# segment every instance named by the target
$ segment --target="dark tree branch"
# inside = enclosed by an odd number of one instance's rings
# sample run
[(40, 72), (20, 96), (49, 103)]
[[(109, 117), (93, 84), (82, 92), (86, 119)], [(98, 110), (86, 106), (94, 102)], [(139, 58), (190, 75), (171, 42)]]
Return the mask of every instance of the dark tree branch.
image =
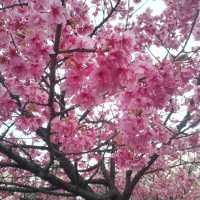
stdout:
[(28, 161), (12, 151), (13, 150), (9, 149), (2, 144), (0, 142), (0, 152), (7, 156), (9, 158), (13, 160), (18, 164), (20, 168), (25, 170), (48, 182), (53, 186), (57, 187), (58, 189), (62, 189), (67, 191), (75, 195), (76, 196), (80, 195), (87, 199), (88, 200), (94, 200), (94, 199), (98, 200), (102, 200), (113, 195), (113, 191), (109, 191), (111, 192), (103, 195), (97, 194), (99, 193), (94, 193), (85, 189), (83, 189), (74, 184), (68, 183), (57, 177), (49, 173), (46, 173), (45, 169), (34, 163), (32, 163)]
[(23, 193), (40, 193), (56, 196), (62, 196), (66, 197), (73, 196), (75, 195), (61, 192), (53, 192), (48, 190), (48, 189), (39, 188), (21, 187), (5, 186), (0, 186), (0, 191), (8, 192), (11, 193), (16, 192), (25, 194)]
[(63, 49), (59, 50), (58, 53), (59, 54), (66, 53), (70, 54), (71, 53), (95, 53), (97, 49), (90, 49), (80, 48), (77, 48), (73, 49), (66, 49), (68, 50)]
[(113, 184), (115, 184), (115, 180), (116, 170), (115, 161), (112, 157), (110, 160), (110, 175), (112, 183)]
[(81, 116), (79, 119), (79, 123), (80, 122), (86, 118), (90, 111), (91, 110), (86, 110)]
[(14, 163), (0, 162), (0, 168), (10, 167), (13, 168), (20, 168), (20, 166), (18, 164)]
[(49, 87), (49, 94), (48, 103), (50, 107), (52, 112), (51, 112), (53, 115), (53, 102), (55, 90), (56, 78), (56, 70), (57, 60), (57, 56), (59, 49), (60, 39), (61, 35), (62, 25), (60, 24), (58, 24), (56, 28), (55, 40), (54, 45), (54, 50), (55, 54), (49, 56), (51, 56), (50, 72), (49, 77), (50, 84)]
[(67, 114), (69, 114), (67, 113), (73, 110), (78, 107), (80, 106), (78, 105), (74, 105), (70, 106), (70, 107), (60, 111), (61, 112), (55, 112), (54, 117), (61, 116)]
[(187, 124), (191, 118), (191, 113), (188, 111), (182, 120), (177, 126), (177, 129), (179, 133)]
[[(171, 110), (167, 116), (163, 124), (165, 125), (163, 126), (166, 126), (168, 121), (169, 121), (171, 117), (174, 112), (174, 109), (172, 105), (171, 106)], [(171, 101), (170, 99), (170, 103), (171, 105)]]
[(1, 140), (5, 139), (3, 138), (6, 137), (6, 135), (13, 126), (14, 126), (15, 122), (15, 121), (9, 125), (5, 131), (1, 134), (0, 139)]
[(123, 193), (123, 200), (127, 200), (129, 199), (134, 188), (140, 180), (144, 175), (145, 173), (157, 159), (159, 156), (158, 154), (154, 154), (150, 159), (147, 165), (143, 167), (140, 171), (139, 170), (133, 178), (132, 181), (129, 182), (129, 178), (131, 173), (129, 172), (128, 171), (127, 177), (128, 181)]
[(181, 50), (174, 58), (175, 61), (184, 51), (187, 45), (192, 34), (194, 28), (196, 24), (199, 14), (199, 9), (197, 9), (197, 11), (194, 17), (194, 19), (192, 23), (190, 31), (183, 46)]
[(17, 7), (28, 6), (28, 3), (16, 3), (14, 4), (2, 7), (0, 7), (0, 11), (6, 11), (4, 10), (9, 9)]
[(108, 17), (105, 17), (102, 21), (102, 22), (97, 25), (89, 36), (92, 37), (94, 36), (92, 35), (95, 35), (98, 30), (99, 29), (107, 22), (114, 12), (114, 10), (115, 12), (117, 8), (120, 3), (121, 0), (118, 0), (114, 7), (112, 7), (110, 13), (106, 16)]

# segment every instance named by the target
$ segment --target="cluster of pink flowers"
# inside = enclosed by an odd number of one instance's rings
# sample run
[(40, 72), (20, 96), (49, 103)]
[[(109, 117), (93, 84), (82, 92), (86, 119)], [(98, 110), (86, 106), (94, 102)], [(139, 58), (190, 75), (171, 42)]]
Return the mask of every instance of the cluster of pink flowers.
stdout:
[[(8, 120), (16, 120), (15, 129), (31, 135), (39, 128), (48, 125), (51, 131), (50, 142), (58, 146), (61, 151), (72, 160), (78, 155), (81, 162), (81, 152), (86, 152), (89, 160), (93, 158), (96, 162), (102, 156), (92, 149), (98, 148), (103, 152), (109, 140), (115, 147), (109, 151), (109, 156), (113, 158), (121, 174), (128, 168), (137, 170), (146, 165), (153, 154), (157, 153), (162, 156), (157, 162), (157, 166), (171, 164), (180, 154), (181, 150), (197, 146), (199, 141), (199, 134), (193, 134), (184, 138), (173, 138), (173, 134), (176, 136), (178, 130), (177, 126), (183, 119), (169, 119), (169, 127), (165, 120), (171, 111), (176, 112), (184, 105), (191, 113), (191, 123), (195, 123), (199, 116), (199, 110), (200, 90), (197, 78), (199, 71), (198, 48), (194, 47), (191, 51), (186, 52), (187, 42), (191, 34), (197, 42), (200, 37), (200, 21), (198, 16), (199, 0), (164, 0), (166, 8), (161, 15), (153, 15), (150, 10), (142, 13), (133, 19), (131, 13), (141, 1), (137, 0), (131, 1), (132, 8), (127, 12), (127, 2), (122, 0), (118, 7), (109, 20), (99, 27), (94, 25), (93, 18), (100, 15), (101, 5), (100, 1), (94, 0), (90, 3), (82, 0), (70, 0), (66, 1), (52, 0), (29, 0), (27, 5), (22, 5), (0, 11), (0, 123), (2, 127)], [(174, 177), (163, 177), (155, 176), (154, 182), (150, 179), (144, 179), (135, 190), (136, 199), (141, 199), (141, 194), (152, 199), (159, 193), (163, 199), (170, 198), (170, 194), (174, 199), (195, 199), (195, 192), (192, 187), (195, 180), (184, 171), (176, 174), (179, 183), (176, 187)], [(155, 54), (148, 51), (151, 46), (165, 49), (167, 54), (164, 58), (159, 58), (159, 51)], [(61, 25), (59, 47), (55, 50), (56, 25)], [(6, 8), (19, 2), (26, 4), (25, 1), (6, 0), (1, 5)], [(117, 23), (120, 15), (126, 17), (126, 24)], [(82, 120), (78, 112), (84, 113), (85, 110), (89, 110), (89, 114)], [(109, 103), (116, 107), (112, 117), (108, 107)], [(75, 105), (74, 110), (65, 111), (68, 106)], [(178, 97), (183, 96), (183, 103), (178, 104)], [(192, 189), (184, 197), (183, 195), (187, 188)], [(188, 55), (186, 59), (179, 59), (184, 53)], [(105, 8), (109, 8), (109, 1), (105, 0)], [(192, 91), (192, 95), (186, 96), (187, 91)], [(105, 13), (109, 13), (111, 9), (107, 9)], [(120, 181), (120, 187), (124, 187)], [(92, 5), (96, 9), (91, 9)], [(50, 73), (54, 70), (54, 74)]]

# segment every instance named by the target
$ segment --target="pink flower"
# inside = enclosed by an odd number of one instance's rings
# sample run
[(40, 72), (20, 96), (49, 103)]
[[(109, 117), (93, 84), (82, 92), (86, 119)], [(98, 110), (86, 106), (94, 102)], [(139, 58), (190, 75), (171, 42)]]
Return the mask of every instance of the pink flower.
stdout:
[(57, 1), (53, 0), (54, 1), (50, 4), (49, 19), (50, 23), (55, 24), (59, 24), (66, 23), (64, 14), (65, 14), (64, 8), (63, 7), (61, 3), (61, 1)]
[(88, 108), (93, 107), (96, 103), (96, 97), (93, 96), (89, 90), (87, 91), (88, 90), (84, 90), (82, 91), (78, 94), (78, 95), (73, 98), (73, 102), (80, 105), (84, 108)]
[(29, 72), (26, 70), (28, 70), (27, 66), (22, 58), (18, 56), (16, 56), (12, 58), (10, 62), (10, 72), (14, 74), (12, 75), (14, 75), (20, 78), (24, 78), (28, 76), (26, 75), (30, 74), (26, 72)]

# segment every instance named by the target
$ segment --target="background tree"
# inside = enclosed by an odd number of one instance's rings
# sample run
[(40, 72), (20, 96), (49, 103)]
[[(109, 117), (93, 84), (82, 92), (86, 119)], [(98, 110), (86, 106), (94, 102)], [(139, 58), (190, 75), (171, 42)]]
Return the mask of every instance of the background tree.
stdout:
[[(75, 199), (79, 197), (88, 200), (127, 200), (131, 199), (140, 200), (179, 200), (183, 199), (194, 200), (199, 198), (199, 124), (200, 120), (199, 105), (200, 99), (199, 48), (200, 31), (199, 0), (158, 0), (165, 8), (161, 14), (155, 14), (152, 9), (143, 10), (147, 3), (139, 0), (41, 0), (2, 0), (0, 8), (0, 102), (0, 124), (1, 128), (0, 141), (0, 193), (1, 199), (9, 197), (14, 200), (50, 199)], [(165, 56), (161, 56), (161, 52), (165, 52)]]

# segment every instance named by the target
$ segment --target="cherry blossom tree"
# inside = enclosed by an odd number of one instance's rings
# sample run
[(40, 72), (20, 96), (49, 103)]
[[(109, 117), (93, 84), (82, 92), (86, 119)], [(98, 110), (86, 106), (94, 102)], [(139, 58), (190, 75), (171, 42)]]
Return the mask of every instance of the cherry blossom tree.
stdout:
[[(199, 126), (200, 118), (200, 72), (199, 67), (200, 33), (199, 0), (157, 0), (158, 4), (162, 4), (166, 7), (160, 14), (156, 14), (147, 2), (139, 0), (5, 0), (0, 0), (0, 124), (0, 199), (23, 200), (54, 200), (74, 199), (97, 200), (195, 200), (199, 198), (200, 130)], [(161, 51), (166, 55), (161, 57)]]

